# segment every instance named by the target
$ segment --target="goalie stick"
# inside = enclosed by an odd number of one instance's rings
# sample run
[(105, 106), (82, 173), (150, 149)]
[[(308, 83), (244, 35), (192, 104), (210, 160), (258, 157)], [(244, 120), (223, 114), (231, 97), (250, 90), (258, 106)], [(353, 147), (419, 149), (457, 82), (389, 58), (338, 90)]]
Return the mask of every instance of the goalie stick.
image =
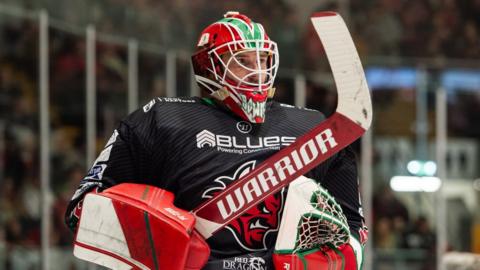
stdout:
[(315, 14), (310, 18), (320, 38), (328, 58), (335, 82), (338, 94), (338, 102), (336, 112), (330, 117), (299, 138), (292, 144), (278, 152), (264, 162), (258, 167), (243, 177), (237, 180), (223, 191), (193, 210), (196, 220), (195, 228), (203, 237), (207, 239), (242, 214), (268, 197), (287, 185), (298, 177), (306, 173), (363, 135), (370, 126), (372, 118), (371, 100), (362, 65), (349, 32), (341, 16), (334, 12), (320, 12)]

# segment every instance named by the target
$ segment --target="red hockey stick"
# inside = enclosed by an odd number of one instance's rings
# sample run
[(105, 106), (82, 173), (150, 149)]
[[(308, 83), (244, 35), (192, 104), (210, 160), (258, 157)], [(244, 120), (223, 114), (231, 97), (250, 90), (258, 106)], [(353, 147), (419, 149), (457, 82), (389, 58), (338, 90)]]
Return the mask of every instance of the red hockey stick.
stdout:
[(195, 228), (207, 239), (230, 222), (272, 194), (277, 192), (298, 177), (306, 173), (363, 135), (370, 126), (372, 118), (372, 111), (369, 91), (362, 66), (354, 44), (349, 32), (342, 18), (336, 12), (321, 12), (313, 15), (311, 19), (324, 47), (332, 70), (338, 93), (338, 103), (336, 112), (330, 117), (307, 133), (299, 138), (291, 145), (283, 149), (265, 161), (258, 167), (243, 177), (237, 180), (223, 191), (196, 208), (193, 212), (196, 217), (196, 223)]

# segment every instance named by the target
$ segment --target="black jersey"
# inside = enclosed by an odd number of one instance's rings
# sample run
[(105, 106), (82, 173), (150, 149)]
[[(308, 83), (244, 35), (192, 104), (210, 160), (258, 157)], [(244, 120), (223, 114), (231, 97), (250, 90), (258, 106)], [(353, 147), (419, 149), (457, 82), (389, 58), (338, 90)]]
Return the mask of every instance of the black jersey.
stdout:
[[(67, 210), (66, 221), (71, 228), (75, 228), (77, 219), (73, 212), (85, 193), (95, 187), (105, 188), (118, 183), (127, 182), (148, 184), (173, 192), (175, 196), (175, 206), (187, 210), (191, 210), (224, 189), (232, 182), (250, 171), (278, 151), (294, 142), (296, 138), (304, 134), (324, 120), (324, 116), (318, 111), (303, 109), (271, 101), (267, 103), (266, 122), (261, 124), (254, 124), (240, 120), (230, 112), (219, 107), (210, 99), (193, 98), (156, 98), (142, 108), (125, 118), (119, 125), (87, 175), (82, 181)], [(218, 232), (207, 241), (211, 249), (211, 269), (237, 269), (242, 262), (250, 263), (255, 260), (266, 269), (270, 269), (269, 255), (274, 246), (286, 193), (282, 190), (251, 209), (222, 230)], [(358, 238), (362, 223), (358, 191), (357, 172), (354, 153), (347, 147), (305, 175), (316, 180), (334, 196), (346, 215), (352, 234)]]

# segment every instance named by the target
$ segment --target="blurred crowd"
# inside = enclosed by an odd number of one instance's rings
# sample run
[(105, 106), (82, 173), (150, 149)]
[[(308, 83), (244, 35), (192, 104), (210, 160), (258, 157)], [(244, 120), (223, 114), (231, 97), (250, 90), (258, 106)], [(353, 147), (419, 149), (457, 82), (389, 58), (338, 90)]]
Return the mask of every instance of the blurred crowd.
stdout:
[[(213, 20), (220, 18), (226, 10), (240, 10), (263, 24), (273, 40), (278, 41), (283, 71), (299, 70), (318, 71), (327, 67), (320, 44), (313, 30), (299, 12), (294, 1), (270, 0), (240, 1), (200, 0), (162, 1), (146, 0), (60, 1), (44, 0), (24, 3), (25, 8), (47, 7), (52, 17), (80, 27), (93, 22), (99, 32), (131, 37), (156, 44), (165, 50), (174, 48), (187, 52), (192, 50), (199, 32)], [(39, 133), (38, 84), (38, 26), (36, 21), (5, 16), (0, 12), (0, 187), (0, 254), (9, 254), (19, 247), (37, 249), (40, 245)], [(348, 22), (361, 56), (368, 60), (369, 56), (391, 56), (402, 57), (480, 59), (480, 1), (372, 0), (368, 1), (351, 1)], [(85, 42), (83, 36), (50, 27), (50, 56), (51, 170), (51, 191), (48, 202), (52, 208), (52, 246), (70, 248), (72, 236), (63, 223), (64, 208), (87, 169), (85, 162)], [(98, 148), (100, 149), (120, 118), (127, 114), (127, 49), (121, 45), (98, 41), (96, 62)], [(430, 230), (427, 219), (421, 218), (412, 220), (405, 208), (397, 204), (398, 216), (385, 216), (390, 210), (376, 209), (377, 234), (375, 244), (379, 247), (410, 248), (413, 244), (417, 248), (432, 249), (431, 231), (419, 244), (411, 237), (417, 231)], [(165, 95), (165, 53), (140, 52), (139, 71), (140, 105), (155, 96)], [(307, 106), (321, 109), (327, 114), (334, 112), (336, 102), (335, 91), (308, 79), (307, 84)], [(177, 87), (187, 89), (190, 73), (188, 57), (178, 57), (177, 62)], [(277, 92), (280, 100), (291, 104), (293, 93), (286, 90)], [(402, 237), (393, 239), (391, 235), (381, 235), (396, 226), (401, 226)], [(278, 83), (281, 89), (293, 89), (294, 81), (280, 77)], [(327, 2), (315, 8), (317, 10), (338, 10), (337, 5)], [(17, 262), (7, 259), (7, 269)], [(16, 1), (0, 1), (11, 4)]]
[(409, 263), (416, 266), (415, 269), (427, 270), (431, 270), (435, 269), (436, 235), (431, 221), (425, 215), (412, 215), (405, 204), (390, 188), (386, 186), (383, 186), (378, 189), (373, 198), (374, 210), (372, 214), (374, 227), (372, 228), (373, 234), (372, 236), (373, 246), (379, 251), (377, 260), (380, 265), (384, 259), (387, 264), (391, 266), (391, 261), (387, 259), (392, 258), (395, 253)]
[(395, 55), (405, 57), (432, 57), (478, 59), (480, 55), (480, 29), (480, 1), (476, 0), (469, 1), (465, 0), (461, 1), (449, 0), (434, 1), (422, 0), (418, 1), (412, 0), (403, 1), (389, 0), (369, 1), (370, 5), (365, 6), (363, 1), (351, 1), (354, 24), (364, 43), (368, 44), (365, 49), (365, 54), (388, 55)]
[[(282, 65), (303, 68), (313, 64), (311, 56), (318, 55), (316, 37), (310, 27), (309, 15), (315, 11), (334, 10), (341, 12), (347, 21), (350, 29), (354, 35), (355, 42), (362, 55), (382, 55), (408, 57), (429, 57), (478, 59), (480, 55), (480, 1), (476, 0), (399, 0), (382, 0), (348, 1), (348, 7), (337, 6), (341, 1), (324, 0), (312, 5), (313, 1), (273, 0), (256, 0), (238, 1), (204, 0), (190, 1), (186, 0), (168, 1), (140, 0), (127, 1), (123, 0), (74, 0), (70, 1), (44, 0), (33, 1), (21, 0), (1, 0), (12, 5), (18, 5), (31, 9), (45, 8), (52, 17), (75, 26), (84, 27), (93, 23), (99, 32), (137, 38), (142, 41), (152, 42), (166, 48), (175, 48), (190, 51), (197, 40), (199, 32), (213, 20), (220, 18), (228, 10), (237, 10), (245, 13), (255, 20), (264, 24), (271, 37), (279, 43), (282, 56)], [(301, 7), (307, 3), (313, 10), (306, 11)]]
[[(38, 52), (38, 27), (33, 21), (17, 19), (0, 24), (0, 112), (0, 193), (0, 254), (9, 256), (0, 259), (0, 270), (6, 263), (6, 269), (28, 269), (39, 262), (38, 249), (40, 245), (41, 196), (40, 191), (39, 149), (40, 145), (39, 137)], [(50, 33), (50, 77), (49, 81), (50, 95), (50, 120), (51, 134), (50, 138), (51, 190), (47, 199), (52, 211), (51, 233), (51, 243), (54, 247), (71, 249), (72, 235), (63, 223), (63, 215), (67, 204), (86, 170), (85, 157), (85, 56), (85, 45), (84, 40), (74, 35), (51, 28)], [(114, 45), (98, 43), (97, 50), (99, 57), (95, 68), (97, 89), (98, 139), (100, 148), (107, 136), (105, 132), (112, 133), (114, 123), (127, 114), (126, 103), (126, 56), (125, 49)], [(153, 78), (142, 83), (150, 92), (144, 95), (159, 95), (156, 91), (164, 92), (159, 84), (153, 85), (155, 78), (154, 66), (164, 62), (162, 58), (157, 61), (142, 61), (145, 71), (142, 76)], [(57, 264), (58, 269), (64, 269), (62, 264)], [(25, 257), (37, 259), (25, 260)]]

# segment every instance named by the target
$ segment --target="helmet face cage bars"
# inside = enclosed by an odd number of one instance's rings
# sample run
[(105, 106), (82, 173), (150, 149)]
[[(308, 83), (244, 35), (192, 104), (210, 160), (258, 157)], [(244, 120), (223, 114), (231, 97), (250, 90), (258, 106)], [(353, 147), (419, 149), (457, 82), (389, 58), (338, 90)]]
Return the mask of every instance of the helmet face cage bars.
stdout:
[[(274, 80), (278, 69), (278, 54), (276, 42), (270, 41), (249, 40), (247, 41), (233, 41), (213, 49), (208, 52), (211, 63), (211, 68), (207, 69), (213, 74), (216, 81), (223, 85), (228, 87), (235, 92), (238, 90), (245, 91), (253, 91), (257, 92), (266, 91), (273, 87)], [(254, 54), (255, 63), (254, 66), (248, 65), (238, 59), (250, 52)], [(246, 71), (242, 77), (230, 70), (231, 65), (236, 65)], [(244, 49), (243, 43), (255, 43), (254, 48), (248, 48)], [(265, 67), (261, 62), (263, 57), (267, 58)], [(223, 56), (230, 53), (230, 57), (226, 60)], [(227, 47), (228, 51), (224, 52)], [(217, 67), (214, 63), (218, 63)]]
[[(279, 64), (279, 56), (276, 42), (269, 40), (264, 41), (254, 40), (243, 41), (241, 40), (226, 43), (216, 48), (212, 49), (207, 52), (210, 66), (205, 68), (214, 80), (198, 75), (196, 77), (197, 82), (212, 93), (225, 86), (229, 86), (230, 90), (252, 91), (256, 92), (263, 91), (267, 91), (272, 88), (275, 79)], [(247, 52), (254, 52), (256, 61), (255, 68), (247, 66), (237, 59)], [(249, 72), (241, 77), (231, 71), (229, 67), (234, 63)], [(263, 69), (260, 62), (263, 55), (267, 55), (267, 67)], [(246, 42), (257, 44), (252, 48), (243, 49), (244, 46), (238, 46)], [(247, 79), (255, 75), (258, 78), (257, 83)], [(222, 56), (226, 55), (228, 51), (231, 55), (229, 59), (225, 60)], [(265, 44), (262, 46), (259, 44)]]

